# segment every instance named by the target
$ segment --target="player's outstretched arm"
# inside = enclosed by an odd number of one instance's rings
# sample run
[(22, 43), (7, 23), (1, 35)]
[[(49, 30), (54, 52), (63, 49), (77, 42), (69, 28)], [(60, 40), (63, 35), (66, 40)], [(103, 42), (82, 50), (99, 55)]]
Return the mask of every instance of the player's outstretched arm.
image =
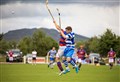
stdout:
[(67, 38), (63, 31), (61, 29), (59, 30), (61, 35), (62, 35), (62, 37), (66, 39)]
[(60, 30), (61, 28), (57, 25), (56, 21), (53, 21), (54, 24), (57, 29)]

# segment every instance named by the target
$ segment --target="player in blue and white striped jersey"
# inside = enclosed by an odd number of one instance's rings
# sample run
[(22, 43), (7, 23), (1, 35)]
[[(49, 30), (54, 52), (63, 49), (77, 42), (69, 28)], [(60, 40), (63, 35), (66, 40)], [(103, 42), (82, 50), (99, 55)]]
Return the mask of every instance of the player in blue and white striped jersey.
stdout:
[(69, 66), (68, 68), (68, 63), (71, 63), (72, 66), (75, 66), (76, 70), (76, 73), (78, 73), (78, 67), (72, 59), (73, 53), (74, 55), (75, 44), (74, 40), (75, 36), (74, 32), (72, 32), (72, 28), (70, 26), (66, 27), (66, 30), (67, 34), (66, 35), (62, 33), (64, 32), (60, 31), (62, 36), (66, 39), (66, 48), (64, 52), (63, 61), (64, 65), (65, 63), (66, 69), (63, 73), (66, 73), (70, 71)]
[[(60, 29), (59, 30), (61, 34), (62, 37), (66, 39), (65, 42), (66, 40), (66, 47), (64, 51), (64, 54), (62, 60), (63, 58), (63, 62), (66, 67), (66, 70), (62, 71), (60, 74), (60, 75), (64, 73), (64, 74), (68, 72), (70, 72), (70, 70), (68, 66), (68, 63), (71, 63), (74, 67), (75, 65), (76, 71), (77, 74), (78, 72), (78, 67), (72, 59), (72, 55), (74, 54), (74, 50), (75, 46), (74, 43), (75, 45), (74, 39), (75, 35), (73, 31), (72, 33), (72, 29), (69, 25), (67, 28), (66, 26), (66, 34), (67, 32), (66, 36), (63, 31)], [(59, 28), (59, 26), (55, 23), (57, 22), (53, 21), (56, 27)]]

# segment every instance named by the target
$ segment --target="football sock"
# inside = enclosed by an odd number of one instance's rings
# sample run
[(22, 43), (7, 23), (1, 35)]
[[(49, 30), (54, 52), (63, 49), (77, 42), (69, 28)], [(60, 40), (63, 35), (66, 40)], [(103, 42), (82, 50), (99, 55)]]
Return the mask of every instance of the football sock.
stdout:
[(62, 68), (61, 62), (57, 62), (57, 65), (60, 71), (63, 71), (63, 66)]

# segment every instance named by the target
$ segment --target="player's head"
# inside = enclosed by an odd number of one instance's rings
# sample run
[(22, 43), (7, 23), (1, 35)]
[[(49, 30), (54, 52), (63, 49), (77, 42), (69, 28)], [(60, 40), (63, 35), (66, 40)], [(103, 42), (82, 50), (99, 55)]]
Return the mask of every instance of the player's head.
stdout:
[(12, 53), (12, 50), (10, 50), (9, 53)]
[(82, 45), (80, 45), (80, 49), (83, 49), (85, 47)]
[(52, 50), (55, 50), (55, 47), (52, 47)]
[(66, 29), (66, 33), (68, 33), (72, 32), (72, 27), (70, 26), (68, 26), (64, 29)]
[(110, 48), (110, 51), (113, 51), (113, 48)]

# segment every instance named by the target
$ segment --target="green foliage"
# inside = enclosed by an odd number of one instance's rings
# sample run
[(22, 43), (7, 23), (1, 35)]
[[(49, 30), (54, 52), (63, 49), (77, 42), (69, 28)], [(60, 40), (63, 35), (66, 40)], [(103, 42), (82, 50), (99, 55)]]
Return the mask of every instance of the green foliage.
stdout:
[(111, 47), (112, 48), (115, 50), (116, 53), (118, 51), (118, 47), (116, 46), (120, 46), (119, 42), (119, 38), (118, 40), (117, 37), (114, 33), (113, 34), (111, 30), (107, 29), (107, 31), (100, 37), (99, 50), (100, 54), (103, 56), (107, 56), (107, 54)]
[(88, 50), (86, 50), (90, 53), (91, 52), (98, 53), (99, 51), (98, 46), (99, 48), (99, 39), (95, 36), (96, 37), (92, 37), (91, 40), (90, 38), (86, 44)]
[(113, 32), (109, 29), (107, 29), (105, 33), (98, 38), (99, 37), (95, 37), (97, 36), (91, 38), (87, 41), (86, 42), (82, 42), (82, 41), (77, 43), (76, 47), (79, 47), (81, 44), (84, 45), (87, 52), (89, 55), (90, 52), (99, 53), (102, 55), (100, 56), (107, 57), (107, 54), (110, 49), (110, 48), (114, 48), (113, 49), (116, 53), (117, 57), (120, 57), (120, 36), (115, 35), (117, 34), (111, 33)]
[(76, 43), (75, 47), (78, 48), (81, 46), (79, 45), (84, 45), (85, 47), (85, 41), (80, 41)]
[(4, 33), (0, 34), (0, 42), (3, 38), (4, 34), (2, 34)]
[(32, 41), (31, 37), (24, 37), (19, 43), (19, 47), (21, 51), (22, 51), (24, 55), (28, 53), (31, 53), (32, 49)]
[(8, 46), (8, 49), (14, 49), (18, 47), (18, 45), (16, 41), (9, 41), (8, 44), (9, 48)]
[[(28, 37), (28, 36), (25, 37), (19, 41), (18, 42), (14, 41), (9, 41), (11, 42), (6, 41), (3, 39), (2, 38), (3, 38), (3, 34), (0, 34), (1, 37), (0, 38), (0, 54), (5, 54), (5, 52), (9, 49), (16, 48), (20, 48), (20, 49), (23, 53), (23, 55), (27, 55), (25, 54), (30, 53), (35, 49), (38, 53), (38, 56), (46, 56), (46, 54), (53, 46), (57, 48), (55, 49), (58, 49), (58, 43), (50, 37), (46, 36), (46, 34), (42, 31), (39, 29), (35, 31), (32, 37)], [(118, 36), (115, 34), (109, 29), (107, 29), (105, 33), (102, 35), (98, 37), (100, 38), (96, 37), (93, 37), (91, 38), (87, 41), (81, 41), (76, 43), (76, 45), (77, 49), (80, 45), (84, 45), (87, 53), (89, 54), (91, 52), (100, 53), (102, 57), (107, 57), (107, 54), (110, 49), (110, 48), (114, 48), (113, 49), (116, 53), (117, 57), (120, 57), (120, 36)]]
[(38, 54), (36, 55), (41, 56), (46, 56), (46, 54), (54, 45), (57, 49), (58, 47), (58, 46), (57, 42), (50, 37), (47, 37), (45, 33), (40, 30), (36, 30), (38, 31), (35, 31), (32, 37), (26, 37), (22, 39), (19, 43), (19, 47), (25, 56), (27, 53), (31, 53), (33, 51), (31, 50), (36, 50)]
[(6, 54), (7, 49), (8, 51), (9, 46), (8, 42), (4, 40), (1, 40), (0, 43), (0, 54)]

